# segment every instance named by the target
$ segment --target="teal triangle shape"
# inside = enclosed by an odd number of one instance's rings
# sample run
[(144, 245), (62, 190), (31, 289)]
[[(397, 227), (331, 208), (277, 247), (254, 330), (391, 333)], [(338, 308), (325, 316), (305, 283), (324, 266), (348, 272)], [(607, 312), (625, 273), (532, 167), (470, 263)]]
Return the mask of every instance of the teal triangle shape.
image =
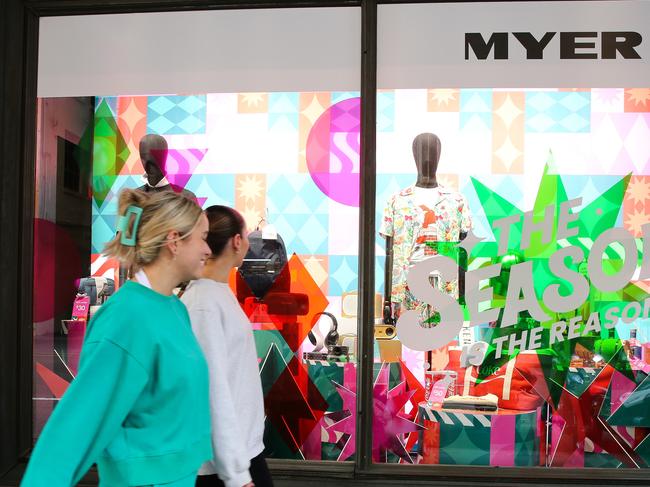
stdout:
[(264, 452), (264, 456), (270, 458), (275, 458), (295, 460), (305, 460), (300, 451), (295, 452), (289, 447), (280, 433), (268, 418), (265, 422), (265, 428), (263, 442), (265, 447)]
[(643, 382), (637, 387), (616, 411), (616, 412), (607, 419), (608, 423), (613, 426), (617, 426), (650, 427), (650, 416), (648, 413), (648, 399), (650, 396), (650, 376), (647, 376)]

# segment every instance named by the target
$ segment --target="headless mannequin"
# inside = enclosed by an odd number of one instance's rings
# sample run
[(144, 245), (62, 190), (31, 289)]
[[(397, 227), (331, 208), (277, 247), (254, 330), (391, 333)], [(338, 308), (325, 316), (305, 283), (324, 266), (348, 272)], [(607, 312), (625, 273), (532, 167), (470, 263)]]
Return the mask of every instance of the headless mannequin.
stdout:
[(166, 175), (165, 167), (168, 154), (168, 146), (164, 137), (154, 134), (147, 134), (140, 140), (139, 147), (140, 156), (146, 175), (150, 187), (155, 187)]
[(137, 189), (147, 192), (167, 191), (171, 190), (184, 195), (195, 201), (196, 197), (192, 192), (181, 187), (171, 184), (165, 179), (167, 175), (167, 166), (168, 147), (167, 142), (164, 137), (156, 134), (147, 134), (140, 140), (139, 147), (139, 151), (142, 164), (145, 171), (145, 177), (148, 183)]
[[(415, 137), (412, 147), (413, 155), (417, 171), (417, 175), (416, 188), (436, 188), (438, 184), (436, 177), (441, 151), (441, 141), (437, 135), (430, 133), (422, 133)], [(383, 309), (383, 322), (386, 324), (395, 324), (399, 315), (399, 304), (391, 302), (393, 258), (393, 238), (386, 236), (385, 288), (385, 295)], [(459, 268), (459, 294), (461, 297), (464, 293), (464, 270), (461, 265)], [(460, 239), (464, 239), (466, 234), (461, 232)]]

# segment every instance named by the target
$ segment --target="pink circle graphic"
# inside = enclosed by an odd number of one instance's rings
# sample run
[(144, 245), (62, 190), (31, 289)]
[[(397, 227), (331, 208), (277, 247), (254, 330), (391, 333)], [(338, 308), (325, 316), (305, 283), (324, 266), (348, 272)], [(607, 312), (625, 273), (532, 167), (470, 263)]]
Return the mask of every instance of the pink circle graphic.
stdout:
[(330, 198), (345, 205), (355, 207), (359, 207), (360, 155), (360, 98), (354, 97), (336, 103), (330, 107), (317, 119), (308, 136), (306, 147), (306, 160), (311, 177), (318, 188)]

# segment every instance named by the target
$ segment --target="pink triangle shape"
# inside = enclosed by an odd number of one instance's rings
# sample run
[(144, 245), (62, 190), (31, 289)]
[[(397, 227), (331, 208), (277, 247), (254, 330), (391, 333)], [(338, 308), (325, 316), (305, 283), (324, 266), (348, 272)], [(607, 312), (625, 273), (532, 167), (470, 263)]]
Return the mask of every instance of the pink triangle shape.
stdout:
[(184, 189), (187, 183), (206, 154), (208, 149), (169, 149), (165, 167), (167, 180), (173, 185)]
[(619, 407), (624, 403), (630, 393), (633, 392), (636, 387), (635, 382), (631, 380), (621, 373), (615, 370), (611, 382), (611, 414), (614, 414)]

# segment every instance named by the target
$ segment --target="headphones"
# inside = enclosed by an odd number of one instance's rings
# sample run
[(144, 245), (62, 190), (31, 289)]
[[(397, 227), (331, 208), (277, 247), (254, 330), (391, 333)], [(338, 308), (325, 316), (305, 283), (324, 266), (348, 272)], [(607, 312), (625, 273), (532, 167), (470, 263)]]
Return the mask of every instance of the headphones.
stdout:
[[(309, 341), (315, 346), (314, 352), (319, 352), (323, 349), (337, 344), (339, 336), (337, 331), (338, 327), (338, 322), (335, 316), (328, 312), (320, 312), (315, 314), (311, 323), (311, 331), (309, 331), (308, 336)], [(326, 336), (324, 338), (320, 329), (317, 325), (320, 315), (324, 315), (331, 319), (330, 328)]]

